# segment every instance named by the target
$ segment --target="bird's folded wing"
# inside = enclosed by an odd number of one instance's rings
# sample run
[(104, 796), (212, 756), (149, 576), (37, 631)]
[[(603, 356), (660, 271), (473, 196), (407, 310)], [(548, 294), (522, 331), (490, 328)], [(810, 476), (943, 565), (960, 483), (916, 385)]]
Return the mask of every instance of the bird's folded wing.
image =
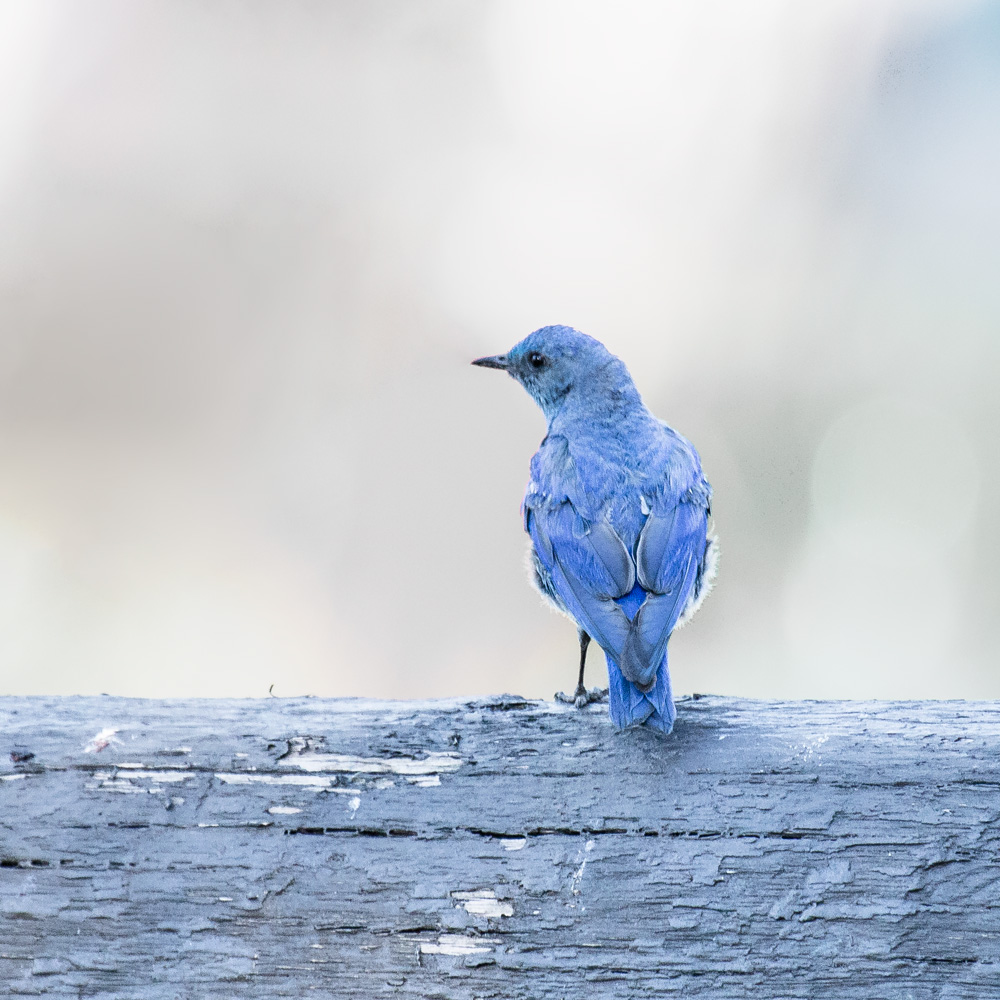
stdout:
[[(531, 504), (532, 496), (524, 506), (525, 524), (538, 557), (567, 609), (581, 626), (617, 663), (625, 677), (644, 691), (652, 688), (671, 633), (692, 594), (706, 545), (707, 508), (699, 502), (662, 501), (650, 512), (639, 538), (635, 563), (613, 528), (605, 520), (587, 521), (579, 516), (571, 502)], [(648, 594), (631, 622), (615, 601), (631, 591), (637, 581)]]
[(583, 629), (617, 660), (621, 654), (629, 629), (628, 619), (614, 601), (629, 592), (635, 584), (635, 567), (625, 545), (606, 521), (588, 522), (578, 515), (569, 501), (558, 504), (547, 504), (525, 508), (525, 522), (537, 555), (567, 608)]
[(637, 581), (651, 594), (666, 595), (676, 591), (688, 569), (688, 564), (694, 556), (696, 564), (703, 554), (707, 525), (707, 508), (700, 504), (680, 500), (655, 506), (648, 515), (639, 537), (636, 554)]
[(649, 594), (631, 622), (621, 656), (620, 664), (623, 674), (643, 689), (655, 681), (656, 671), (665, 653), (670, 634), (688, 602), (695, 584), (706, 543), (707, 509), (700, 504), (681, 501), (658, 506), (651, 511), (641, 532), (636, 553), (637, 581)]

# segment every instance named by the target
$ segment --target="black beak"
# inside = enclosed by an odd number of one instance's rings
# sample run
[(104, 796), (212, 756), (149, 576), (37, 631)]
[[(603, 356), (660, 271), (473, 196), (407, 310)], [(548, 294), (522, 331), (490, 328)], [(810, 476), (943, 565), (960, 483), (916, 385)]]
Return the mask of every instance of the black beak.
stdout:
[(506, 355), (498, 355), (496, 356), (488, 356), (479, 358), (472, 361), (471, 364), (477, 366), (502, 370), (507, 370), (508, 366)]

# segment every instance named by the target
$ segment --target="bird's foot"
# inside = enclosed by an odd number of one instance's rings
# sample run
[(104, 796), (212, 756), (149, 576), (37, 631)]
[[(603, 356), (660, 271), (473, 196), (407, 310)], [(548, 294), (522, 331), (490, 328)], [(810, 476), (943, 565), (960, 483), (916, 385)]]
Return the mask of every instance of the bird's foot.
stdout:
[(571, 696), (560, 691), (554, 695), (555, 699), (560, 702), (573, 705), (577, 708), (582, 708), (592, 703), (604, 702), (608, 696), (608, 689), (596, 687), (589, 690), (581, 686)]

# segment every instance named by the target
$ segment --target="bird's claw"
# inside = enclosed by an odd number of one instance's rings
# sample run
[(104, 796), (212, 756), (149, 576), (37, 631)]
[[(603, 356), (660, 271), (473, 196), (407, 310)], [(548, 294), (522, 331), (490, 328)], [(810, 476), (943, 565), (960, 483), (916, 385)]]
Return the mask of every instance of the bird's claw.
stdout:
[(577, 708), (583, 708), (592, 703), (598, 703), (607, 699), (609, 689), (596, 687), (589, 690), (580, 686), (572, 695), (557, 691), (554, 696), (556, 701), (573, 705)]

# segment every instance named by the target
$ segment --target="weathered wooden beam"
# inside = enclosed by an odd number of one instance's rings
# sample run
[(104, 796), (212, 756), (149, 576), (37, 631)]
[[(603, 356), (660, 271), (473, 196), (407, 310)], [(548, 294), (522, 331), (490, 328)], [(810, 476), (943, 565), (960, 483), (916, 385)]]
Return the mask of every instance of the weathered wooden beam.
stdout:
[(472, 998), (648, 997), (959, 1000), (1000, 996), (1000, 703), (758, 702), (712, 697), (682, 701), (674, 736), (611, 731), (603, 706), (581, 711), (517, 698), (419, 703), (328, 700), (160, 701), (41, 697), (0, 698), (0, 979), (6, 995), (136, 998), (415, 997)]

